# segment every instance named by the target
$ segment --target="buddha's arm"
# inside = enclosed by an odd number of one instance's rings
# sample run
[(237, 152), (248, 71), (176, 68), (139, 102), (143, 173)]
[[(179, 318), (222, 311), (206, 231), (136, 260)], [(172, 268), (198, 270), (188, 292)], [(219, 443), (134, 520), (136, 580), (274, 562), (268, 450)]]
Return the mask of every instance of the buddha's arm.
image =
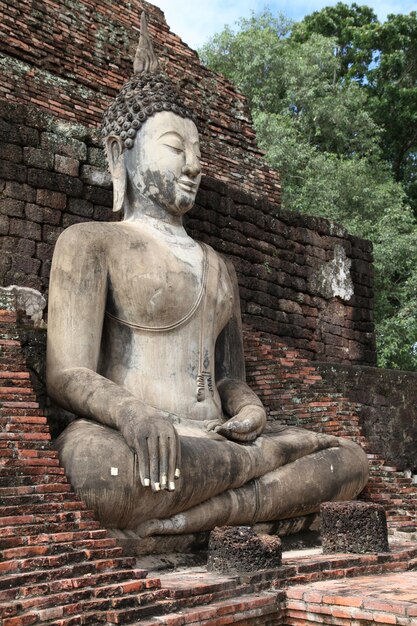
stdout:
[(58, 240), (51, 270), (48, 319), (47, 378), (48, 392), (58, 404), (80, 416), (95, 420), (120, 431), (128, 444), (138, 455), (141, 483), (146, 486), (174, 489), (174, 475), (179, 465), (178, 452), (179, 444), (177, 434), (167, 414), (141, 402), (126, 389), (103, 377), (97, 373), (107, 289), (107, 253), (94, 231), (94, 226), (82, 224), (83, 228), (74, 227), (65, 231)]
[(218, 338), (216, 345), (216, 375), (217, 387), (221, 398), (223, 410), (231, 418), (221, 426), (216, 428), (217, 432), (237, 441), (249, 441), (254, 439), (262, 433), (266, 423), (266, 414), (261, 401), (246, 383), (243, 345), (239, 293), (236, 274), (231, 262), (226, 262), (233, 287), (233, 295), (234, 309), (232, 317)]

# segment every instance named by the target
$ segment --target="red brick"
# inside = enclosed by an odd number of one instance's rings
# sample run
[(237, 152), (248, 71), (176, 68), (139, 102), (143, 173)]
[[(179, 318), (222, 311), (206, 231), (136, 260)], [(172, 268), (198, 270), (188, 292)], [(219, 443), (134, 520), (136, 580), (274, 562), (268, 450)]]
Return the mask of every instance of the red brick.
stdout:
[(362, 607), (363, 602), (362, 598), (358, 597), (350, 596), (343, 596), (323, 595), (323, 599), (322, 601), (326, 604), (346, 606), (354, 607), (358, 608)]
[(374, 622), (384, 624), (396, 624), (397, 622), (396, 618), (394, 615), (390, 615), (386, 613), (378, 613), (374, 612), (373, 615)]

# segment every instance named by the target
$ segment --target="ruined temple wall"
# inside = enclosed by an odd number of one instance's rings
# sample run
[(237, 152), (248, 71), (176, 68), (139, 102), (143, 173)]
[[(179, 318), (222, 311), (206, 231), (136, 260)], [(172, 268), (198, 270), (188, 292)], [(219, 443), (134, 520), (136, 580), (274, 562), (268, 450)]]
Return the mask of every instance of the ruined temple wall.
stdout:
[(390, 463), (403, 470), (411, 470), (413, 474), (417, 474), (417, 422), (416, 418), (417, 390), (417, 372), (393, 370), (356, 365), (348, 366), (334, 363), (330, 364), (317, 364), (317, 371), (322, 377), (328, 387), (341, 394), (355, 404), (357, 412), (363, 432), (373, 450), (382, 455)]
[(1, 29), (0, 50), (0, 282), (5, 285), (15, 284), (33, 287), (46, 294), (54, 242), (65, 227), (84, 220), (119, 220), (112, 212), (112, 193), (98, 131), (103, 111), (132, 72), (132, 61), (137, 43), (141, 10), (146, 9), (150, 32), (165, 70), (179, 82), (183, 95), (197, 113), (202, 140), (204, 174), (196, 205), (186, 222), (191, 234), (233, 258), (240, 283), (243, 318), (248, 327), (281, 338), (309, 358), (346, 363), (375, 363), (375, 347), (373, 322), (372, 261), (370, 244), (349, 236), (344, 230), (325, 221), (279, 210), (280, 189), (278, 174), (267, 166), (258, 147), (245, 100), (226, 79), (201, 66), (197, 55), (169, 30), (162, 12), (151, 4), (137, 0), (21, 0), (0, 0)]
[(52, 112), (61, 119), (95, 128), (100, 125), (103, 111), (117, 94), (123, 84), (132, 74), (133, 59), (138, 41), (141, 10), (146, 10), (151, 35), (163, 69), (178, 83), (184, 98), (197, 114), (202, 141), (203, 166), (207, 174), (278, 203), (281, 194), (278, 173), (267, 166), (257, 145), (245, 99), (228, 80), (202, 66), (196, 53), (171, 32), (160, 9), (140, 0), (17, 0), (0, 0), (1, 33), (0, 42), (0, 100), (37, 106), (42, 110)]
[[(328, 221), (282, 210), (277, 205), (218, 180), (205, 176), (194, 208), (186, 220), (190, 234), (232, 258), (238, 273), (243, 317), (247, 327), (277, 337), (311, 359), (349, 363), (375, 363), (375, 351), (373, 325), (372, 256), (369, 242), (355, 238)], [(79, 124), (72, 124), (32, 106), (1, 102), (0, 107), (0, 230), (2, 253), (0, 257), (0, 282), (5, 285), (14, 284), (32, 287), (46, 294), (54, 243), (64, 228), (85, 220), (115, 221), (120, 217), (112, 212), (112, 194), (109, 176), (106, 169), (98, 131)]]

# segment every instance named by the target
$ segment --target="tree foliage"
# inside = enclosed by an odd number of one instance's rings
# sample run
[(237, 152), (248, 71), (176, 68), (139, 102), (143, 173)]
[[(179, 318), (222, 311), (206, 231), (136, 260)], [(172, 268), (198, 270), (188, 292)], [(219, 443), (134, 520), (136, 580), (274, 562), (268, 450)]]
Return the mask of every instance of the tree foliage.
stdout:
[(269, 11), (240, 20), (235, 31), (228, 27), (211, 39), (201, 50), (202, 60), (213, 69), (227, 75), (248, 98), (259, 143), (266, 150), (268, 161), (281, 172), (284, 207), (326, 217), (341, 223), (352, 233), (373, 241), (376, 272), (376, 321), (380, 366), (417, 369), (417, 228), (415, 216), (417, 209), (417, 74), (417, 14), (391, 16), (381, 25), (370, 8), (340, 3), (308, 16), (301, 23), (293, 24), (282, 15), (274, 16)]

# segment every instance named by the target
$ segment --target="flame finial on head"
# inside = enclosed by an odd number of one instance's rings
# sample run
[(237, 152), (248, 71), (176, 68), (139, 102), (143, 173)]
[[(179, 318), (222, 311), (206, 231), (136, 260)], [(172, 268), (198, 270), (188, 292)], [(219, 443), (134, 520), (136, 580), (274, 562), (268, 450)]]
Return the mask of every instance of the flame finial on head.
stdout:
[(105, 141), (110, 135), (120, 137), (126, 150), (133, 147), (135, 138), (141, 127), (150, 116), (162, 111), (172, 112), (184, 118), (194, 119), (193, 113), (184, 102), (182, 97), (174, 83), (165, 73), (161, 71), (148, 33), (145, 14), (141, 14), (141, 23), (140, 38), (134, 61), (134, 74), (123, 86), (120, 92), (104, 113), (103, 120), (102, 135)]
[(158, 61), (153, 48), (152, 42), (149, 36), (145, 12), (142, 12), (141, 18), (140, 35), (139, 43), (136, 52), (133, 66), (134, 74), (141, 73), (154, 73), (158, 71), (159, 66)]

